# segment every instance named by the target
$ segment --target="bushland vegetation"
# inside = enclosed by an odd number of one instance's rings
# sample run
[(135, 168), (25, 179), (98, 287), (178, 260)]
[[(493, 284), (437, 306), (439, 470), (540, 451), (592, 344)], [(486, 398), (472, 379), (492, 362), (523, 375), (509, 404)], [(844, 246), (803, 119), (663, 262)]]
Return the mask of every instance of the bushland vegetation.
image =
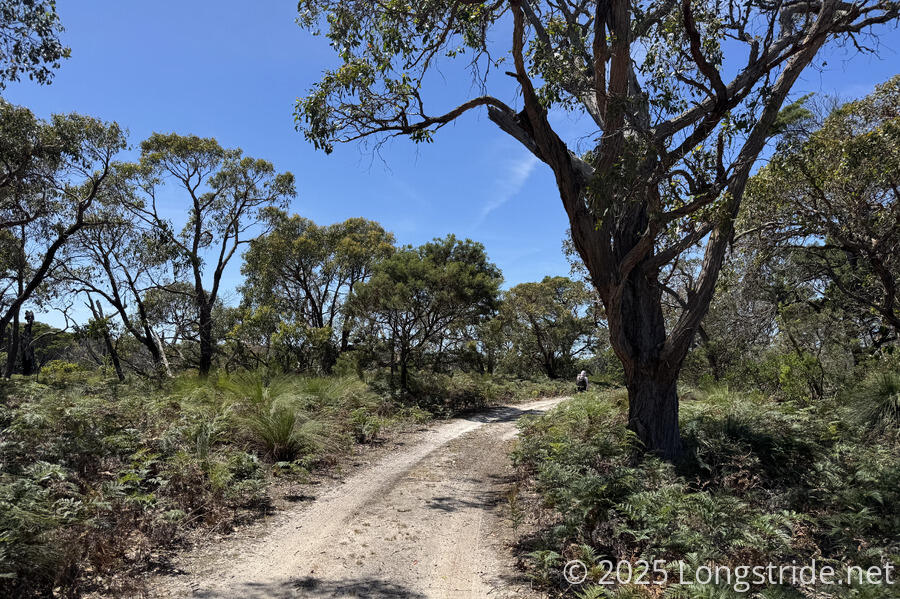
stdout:
[[(449, 236), (418, 246), (398, 246), (393, 235), (376, 222), (359, 218), (323, 226), (284, 210), (293, 193), (293, 175), (207, 138), (157, 133), (141, 143), (138, 162), (120, 160), (127, 140), (118, 125), (79, 115), (62, 115), (43, 122), (26, 109), (0, 101), (3, 162), (0, 195), (0, 322), (2, 329), (0, 400), (0, 592), (17, 595), (77, 594), (90, 589), (115, 589), (117, 571), (158, 566), (166, 548), (185, 541), (199, 528), (222, 531), (269, 510), (279, 480), (304, 480), (313, 470), (335, 466), (354, 444), (375, 442), (399, 427), (504, 402), (568, 392), (573, 375), (603, 342), (596, 303), (583, 283), (560, 277), (501, 290), (502, 275), (479, 242)], [(181, 195), (182, 216), (167, 219), (155, 198), (164, 191)], [(243, 274), (234, 303), (223, 302), (227, 268), (234, 262)]]
[[(682, 377), (680, 421), (686, 452), (680, 461), (667, 462), (642, 454), (640, 441), (627, 429), (624, 393), (616, 390), (579, 396), (545, 416), (525, 422), (515, 457), (520, 470), (519, 496), (535, 493), (536, 527), (522, 545), (535, 579), (556, 594), (583, 597), (777, 597), (894, 597), (897, 586), (886, 584), (822, 584), (753, 584), (737, 591), (734, 584), (678, 585), (683, 567), (688, 581), (700, 567), (782, 564), (828, 565), (847, 581), (849, 568), (899, 566), (898, 474), (900, 470), (900, 368), (895, 321), (894, 281), (897, 274), (900, 159), (897, 154), (899, 79), (894, 77), (861, 101), (810, 107), (798, 127), (747, 186), (751, 207)], [(670, 577), (664, 589), (636, 584), (600, 585), (600, 580), (616, 580), (604, 562), (662, 561)], [(569, 559), (581, 559), (590, 569), (585, 584), (572, 588), (558, 574)], [(683, 302), (691, 271), (689, 264), (674, 276), (667, 291), (671, 303)]]
[[(898, 17), (896, 2), (491, 2), (372, 3), (301, 1), (299, 25), (327, 34), (342, 59), (297, 105), (297, 126), (317, 147), (330, 152), (335, 143), (397, 135), (430, 143), (440, 128), (477, 107), (553, 171), (571, 228), (567, 245), (576, 274), (507, 286), (482, 244), (450, 235), (416, 246), (401, 245), (381, 224), (361, 217), (322, 225), (290, 212), (295, 177), (266, 160), (188, 133), (154, 132), (125, 157), (130, 141), (122, 125), (75, 113), (42, 118), (0, 99), (0, 594), (69, 595), (115, 586), (114, 572), (163, 560), (160, 551), (201, 527), (221, 531), (270, 507), (272, 485), (335, 464), (353, 444), (374, 442), (389, 429), (503, 401), (560, 394), (579, 370), (590, 371), (594, 389), (541, 418), (528, 420), (514, 457), (521, 473), (520, 492), (533, 492), (536, 532), (525, 543), (536, 582), (554, 593), (588, 597), (733, 596), (733, 588), (593, 587), (606, 559), (726, 564), (823, 560), (837, 567), (898, 564), (898, 274), (900, 270), (900, 78), (888, 80), (865, 99), (843, 105), (808, 98), (786, 101), (802, 72), (833, 39), (863, 50), (861, 38)], [(0, 0), (0, 89), (26, 75), (46, 84), (69, 49), (61, 45), (54, 2)], [(427, 113), (421, 91), (431, 70), (463, 55), (486, 89), (497, 61), (489, 33), (512, 35), (507, 56), (522, 111), (489, 94), (466, 100), (448, 112)], [(759, 597), (890, 597), (893, 587), (809, 588), (754, 586)], [(550, 112), (580, 111), (595, 146), (576, 153), (552, 128)], [(558, 566), (573, 557), (592, 568), (586, 587), (561, 586)], [(162, 208), (162, 197), (178, 197), (179, 213)]]

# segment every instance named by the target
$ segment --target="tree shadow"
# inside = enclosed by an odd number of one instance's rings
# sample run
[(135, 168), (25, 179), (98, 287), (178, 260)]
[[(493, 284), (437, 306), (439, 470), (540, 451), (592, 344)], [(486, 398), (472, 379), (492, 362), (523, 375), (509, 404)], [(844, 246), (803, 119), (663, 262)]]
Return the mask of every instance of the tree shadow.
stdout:
[(514, 421), (525, 415), (538, 415), (544, 413), (546, 409), (526, 409), (510, 406), (501, 406), (463, 414), (459, 417), (463, 419), (474, 422), (487, 423), (501, 423)]
[(287, 494), (282, 497), (283, 500), (290, 503), (294, 503), (311, 502), (315, 501), (317, 497), (313, 495), (309, 495), (300, 493), (302, 494)]
[(447, 512), (455, 512), (461, 509), (472, 508), (487, 511), (496, 510), (506, 499), (506, 491), (513, 480), (512, 475), (500, 475), (492, 474), (482, 478), (467, 478), (462, 480), (488, 488), (490, 490), (484, 490), (469, 498), (461, 498), (453, 496), (435, 496), (429, 499), (425, 504), (427, 508)]
[[(302, 578), (275, 583), (248, 583), (229, 588), (228, 596), (242, 597), (243, 599), (332, 598), (340, 598), (353, 597), (361, 599), (427, 599), (426, 595), (397, 583), (372, 577), (348, 578), (333, 580), (324, 580), (310, 576)], [(216, 591), (201, 591), (193, 592), (192, 597), (208, 598), (221, 597)]]

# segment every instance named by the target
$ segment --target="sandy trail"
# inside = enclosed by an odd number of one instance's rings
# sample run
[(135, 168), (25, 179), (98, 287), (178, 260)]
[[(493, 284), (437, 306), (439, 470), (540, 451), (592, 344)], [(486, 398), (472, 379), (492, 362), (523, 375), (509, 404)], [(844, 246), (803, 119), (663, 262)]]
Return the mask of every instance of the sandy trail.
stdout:
[(154, 596), (183, 597), (262, 598), (279, 597), (476, 599), (536, 596), (517, 572), (508, 545), (512, 530), (499, 512), (505, 498), (511, 471), (506, 452), (515, 434), (515, 421), (524, 414), (541, 412), (563, 400), (547, 399), (524, 404), (489, 409), (479, 414), (446, 422), (427, 431), (416, 443), (398, 449), (319, 496), (314, 502), (288, 510), (275, 524), (251, 539), (224, 541), (212, 551), (208, 548), (186, 556), (179, 565), (185, 575), (160, 577), (152, 584)]

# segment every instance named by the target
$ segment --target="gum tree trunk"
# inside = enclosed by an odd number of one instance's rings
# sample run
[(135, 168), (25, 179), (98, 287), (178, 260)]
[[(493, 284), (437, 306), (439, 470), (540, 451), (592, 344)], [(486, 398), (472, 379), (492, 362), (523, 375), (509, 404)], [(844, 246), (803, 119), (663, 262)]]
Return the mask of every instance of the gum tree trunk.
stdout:
[(634, 432), (643, 445), (664, 459), (675, 460), (681, 455), (682, 445), (678, 423), (678, 399), (675, 380), (659, 380), (651, 375), (638, 374), (626, 382), (629, 400), (628, 428)]
[(28, 376), (36, 373), (36, 369), (34, 350), (33, 328), (34, 318), (33, 311), (26, 311), (25, 315), (26, 323), (24, 327), (20, 342), (21, 364), (21, 368), (22, 374)]
[(682, 447), (678, 421), (677, 379), (681, 364), (681, 360), (669, 362), (662, 356), (667, 337), (660, 290), (655, 271), (646, 272), (640, 265), (633, 269), (622, 290), (617, 306), (610, 304), (607, 309), (612, 347), (623, 364), (629, 400), (628, 427), (635, 433), (646, 449), (668, 460), (677, 459), (681, 453)]

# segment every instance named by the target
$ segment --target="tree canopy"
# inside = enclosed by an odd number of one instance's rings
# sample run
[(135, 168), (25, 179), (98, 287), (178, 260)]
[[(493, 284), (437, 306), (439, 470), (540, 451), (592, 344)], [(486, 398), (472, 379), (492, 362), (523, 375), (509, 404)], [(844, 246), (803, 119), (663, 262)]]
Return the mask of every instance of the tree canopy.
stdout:
[(496, 309), (502, 277), (498, 268), (488, 260), (482, 244), (467, 240), (461, 241), (450, 235), (415, 248), (406, 246), (378, 264), (369, 281), (358, 286), (351, 308), (354, 316), (368, 323), (368, 328), (389, 346), (392, 373), (399, 365), (401, 388), (405, 390), (409, 384), (408, 371), (410, 362), (418, 357), (429, 343), (437, 343), (452, 329), (476, 324)]
[[(319, 148), (331, 151), (337, 142), (405, 136), (417, 142), (432, 141), (437, 130), (475, 108), (486, 107), (490, 121), (519, 142), (552, 170), (570, 225), (573, 244), (605, 306), (612, 346), (623, 365), (629, 392), (630, 426), (648, 449), (670, 458), (681, 453), (676, 382), (680, 369), (710, 303), (753, 165), (776, 127), (780, 111), (799, 76), (828, 42), (838, 40), (861, 47), (872, 27), (897, 19), (899, 3), (885, 0), (849, 3), (842, 0), (750, 2), (532, 0), (388, 2), (305, 0), (299, 3), (301, 25), (326, 34), (341, 60), (297, 103), (297, 127)], [(680, 315), (667, 327), (662, 308), (660, 281), (685, 252), (704, 254)], [(430, 74), (454, 61), (471, 70), (481, 94), (450, 106), (433, 107)], [(573, 111), (583, 117), (585, 152), (563, 139), (550, 122), (553, 111)], [(490, 76), (503, 64), (516, 86), (510, 93)], [(508, 37), (508, 44), (496, 44), (497, 36)]]
[[(110, 186), (114, 160), (125, 145), (125, 137), (118, 125), (78, 114), (54, 115), (49, 122), (38, 119), (27, 109), (16, 107), (0, 99), (0, 242), (6, 251), (0, 265), (0, 333), (5, 333), (7, 326), (14, 323), (9, 338), (11, 350), (17, 343), (19, 315), (24, 303), (35, 298), (42, 284), (59, 268), (59, 259), (71, 238), (84, 228), (92, 225), (91, 208)], [(11, 372), (16, 351), (9, 351), (6, 373)]]
[[(141, 144), (140, 163), (128, 167), (137, 179), (132, 200), (127, 205), (127, 209), (135, 220), (151, 230), (152, 234), (172, 249), (176, 280), (185, 272), (191, 284), (190, 291), (173, 287), (169, 291), (190, 296), (197, 312), (198, 368), (202, 376), (209, 375), (215, 350), (213, 310), (218, 301), (225, 269), (237, 252), (256, 236), (266, 208), (283, 208), (296, 193), (292, 173), (277, 173), (270, 162), (245, 156), (240, 149), (225, 149), (215, 139), (155, 133)], [(183, 229), (176, 231), (171, 221), (162, 213), (156, 200), (157, 192), (168, 180), (176, 183), (188, 208), (188, 217)]]
[(589, 355), (593, 349), (599, 332), (600, 316), (595, 296), (589, 291), (584, 283), (557, 276), (544, 278), (541, 282), (522, 283), (513, 287), (505, 293), (499, 315), (500, 324), (503, 328), (505, 337), (510, 340), (513, 359), (522, 368), (540, 368), (550, 379), (572, 374), (575, 358), (580, 355)]
[[(348, 348), (352, 324), (347, 316), (346, 303), (356, 287), (367, 280), (378, 263), (394, 252), (394, 237), (375, 222), (360, 218), (354, 218), (327, 226), (319, 226), (310, 220), (297, 215), (289, 216), (281, 210), (271, 210), (267, 217), (271, 228), (270, 232), (253, 240), (244, 256), (242, 271), (246, 278), (243, 288), (244, 304), (250, 310), (270, 309), (281, 316), (278, 323), (273, 322), (266, 338), (278, 332), (284, 338), (289, 327), (297, 328), (296, 334), (315, 355), (318, 363), (306, 365), (328, 372), (338, 354)], [(313, 339), (320, 339), (322, 343), (308, 343)]]
[(53, 76), (53, 70), (59, 67), (61, 60), (70, 56), (70, 49), (62, 44), (59, 36), (63, 29), (56, 11), (56, 0), (0, 0), (0, 91), (10, 81), (18, 81), (23, 74), (27, 74), (29, 78), (43, 84), (50, 83)]
[(776, 248), (801, 254), (808, 278), (827, 281), (831, 288), (825, 290), (878, 315), (884, 324), (900, 336), (900, 302), (898, 284), (900, 277), (900, 76), (896, 76), (863, 99), (846, 104), (829, 113), (820, 127), (805, 135), (799, 134), (782, 146), (773, 160), (754, 177), (750, 186), (745, 227), (771, 252)]

